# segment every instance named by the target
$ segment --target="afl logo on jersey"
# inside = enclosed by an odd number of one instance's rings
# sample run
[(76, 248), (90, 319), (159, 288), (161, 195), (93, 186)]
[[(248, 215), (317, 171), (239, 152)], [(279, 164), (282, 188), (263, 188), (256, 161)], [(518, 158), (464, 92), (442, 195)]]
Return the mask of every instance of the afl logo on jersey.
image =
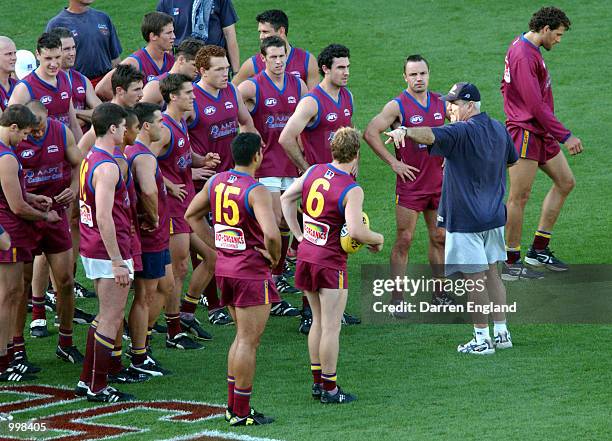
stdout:
[(78, 86), (77, 89), (77, 93), (82, 94), (86, 93), (85, 92), (85, 88), (81, 86)]
[(230, 101), (226, 101), (224, 104), (226, 109), (229, 110), (229, 109), (233, 109), (234, 107), (233, 103)]
[(265, 101), (265, 105), (269, 107), (272, 107), (276, 105), (277, 104), (277, 100), (274, 98), (267, 98)]
[(337, 114), (335, 113), (330, 113), (326, 115), (326, 120), (332, 122), (337, 120), (338, 118)]
[(288, 103), (291, 104), (295, 104), (297, 101), (295, 97), (293, 96), (289, 96), (287, 100)]
[(185, 143), (185, 139), (184, 138), (180, 138), (178, 141), (178, 144), (177, 144), (179, 148), (180, 148), (184, 147)]
[(21, 157), (24, 158), (30, 158), (34, 156), (34, 152), (32, 149), (28, 149), (21, 152)]
[(40, 102), (45, 105), (48, 104), (50, 104), (52, 101), (52, 97), (47, 95), (44, 96), (40, 98)]
[(207, 106), (204, 110), (205, 115), (213, 115), (216, 111), (216, 107), (214, 106)]
[(410, 123), (415, 124), (421, 124), (424, 120), (424, 118), (420, 115), (412, 115), (410, 119)]

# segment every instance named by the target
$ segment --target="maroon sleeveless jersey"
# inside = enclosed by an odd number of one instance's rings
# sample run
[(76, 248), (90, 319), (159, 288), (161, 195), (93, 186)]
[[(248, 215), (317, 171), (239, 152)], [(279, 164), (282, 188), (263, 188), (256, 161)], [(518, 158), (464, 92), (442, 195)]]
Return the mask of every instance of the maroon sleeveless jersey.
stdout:
[[(72, 170), (72, 166), (66, 159), (66, 135), (67, 127), (58, 121), (47, 118), (47, 130), (41, 139), (35, 139), (30, 135), (14, 149), (24, 170), (26, 190), (31, 193), (48, 196), (52, 198), (60, 193), (70, 186)], [(64, 209), (54, 202), (53, 210)]]
[(55, 87), (44, 81), (33, 71), (22, 80), (28, 89), (32, 100), (38, 100), (45, 105), (50, 118), (58, 120), (66, 125), (70, 125), (69, 109), (72, 96), (72, 87), (68, 75), (61, 70), (56, 77), (57, 83)]
[[(130, 252), (133, 257), (142, 254), (141, 244), (140, 229), (138, 220), (137, 205), (137, 195), (134, 181), (127, 156), (123, 153), (119, 147), (115, 147), (115, 150), (113, 156), (120, 166), (121, 170), (121, 164), (124, 164), (126, 172), (123, 176), (126, 185), (130, 203), (130, 222), (131, 220), (130, 235), (131, 243)], [(137, 270), (135, 264), (135, 270)]]
[(278, 141), (281, 133), (290, 117), (294, 112), (301, 95), (301, 85), (299, 79), (291, 75), (284, 74), (284, 87), (280, 90), (273, 82), (264, 70), (248, 80), (255, 84), (256, 92), (254, 108), (250, 111), (255, 126), (264, 141), (263, 161), (255, 176), (256, 178), (265, 177), (298, 177), (297, 169), (286, 153), (283, 147)]
[[(295, 47), (291, 47), (286, 62), (286, 73), (300, 78), (306, 83), (308, 79), (308, 65), (311, 54), (307, 51), (303, 49)], [(251, 57), (255, 74), (265, 71), (265, 62), (264, 62), (261, 54), (257, 54)]]
[(340, 234), (345, 221), (343, 200), (348, 191), (357, 186), (353, 176), (338, 169), (331, 164), (319, 164), (310, 168), (304, 180), (302, 193), (303, 209), (303, 238), (298, 248), (298, 259), (307, 262), (313, 263), (337, 270), (346, 270), (347, 255), (340, 246)]
[(210, 152), (219, 154), (220, 162), (216, 168), (217, 172), (227, 171), (234, 166), (231, 150), (231, 142), (238, 132), (238, 105), (235, 87), (229, 82), (227, 88), (221, 89), (215, 98), (196, 83), (194, 83), (194, 93), (195, 97), (194, 106), (194, 118), (189, 125), (189, 130), (193, 151), (201, 156)]
[(251, 175), (231, 170), (212, 176), (208, 189), (217, 251), (217, 258), (215, 270), (216, 276), (244, 279), (262, 280), (270, 278), (270, 270), (268, 262), (254, 247), (264, 249), (264, 237), (261, 228), (254, 215), (252, 208), (248, 202), (249, 191), (260, 185)]
[[(415, 195), (437, 194), (441, 192), (443, 172), (442, 168), (443, 158), (429, 155), (427, 145), (416, 143), (406, 137), (405, 146), (395, 149), (397, 159), (420, 170), (416, 175), (415, 181), (408, 181), (404, 182), (398, 177), (396, 181), (396, 194), (404, 194), (409, 193)], [(399, 106), (401, 118), (400, 123), (406, 127), (434, 127), (444, 125), (445, 115), (445, 103), (440, 98), (439, 94), (428, 92), (427, 97), (427, 104), (425, 108), (404, 90), (395, 100)]]
[(80, 255), (89, 258), (111, 260), (103, 243), (98, 227), (96, 216), (95, 193), (93, 185), (93, 178), (96, 168), (103, 163), (111, 163), (118, 167), (119, 178), (115, 187), (112, 215), (115, 227), (117, 241), (122, 259), (131, 259), (131, 241), (130, 237), (131, 227), (130, 201), (126, 184), (121, 174), (121, 169), (114, 156), (99, 148), (94, 146), (81, 163), (79, 200), (80, 212), (80, 231), (81, 235), (80, 246)]
[[(0, 223), (10, 236), (11, 240), (11, 246), (15, 248), (32, 248), (35, 244), (33, 224), (18, 216), (12, 212), (9, 205), (3, 190), (0, 185)], [(12, 148), (6, 145), (0, 141), (0, 157), (7, 155), (14, 157), (18, 165), (18, 176), (21, 188), (23, 200), (26, 200), (26, 193), (23, 170), (18, 158)]]
[(129, 55), (128, 58), (134, 58), (138, 63), (140, 72), (143, 74), (143, 85), (145, 85), (154, 78), (166, 72), (170, 71), (174, 63), (174, 57), (168, 53), (164, 53), (164, 59), (162, 66), (158, 66), (144, 47)]
[(73, 107), (79, 110), (83, 110), (87, 108), (86, 96), (87, 88), (87, 82), (83, 74), (78, 71), (74, 69), (70, 69), (68, 73), (69, 78), (72, 90), (72, 97)]
[(9, 76), (8, 80), (9, 86), (8, 90), (5, 89), (3, 85), (0, 84), (0, 111), (4, 111), (8, 105), (9, 100), (11, 95), (14, 88), (18, 81)]
[(301, 137), (304, 149), (305, 160), (310, 164), (315, 164), (328, 163), (332, 161), (331, 149), (330, 147), (335, 131), (342, 127), (352, 126), (351, 118), (353, 113), (353, 106), (352, 97), (348, 89), (341, 87), (339, 92), (338, 101), (336, 101), (325, 91), (319, 85), (304, 97), (310, 96), (316, 100), (318, 109), (316, 120), (302, 132)]
[(169, 196), (167, 200), (168, 204), (168, 213), (170, 217), (183, 217), (189, 204), (195, 195), (195, 191), (191, 173), (192, 158), (191, 146), (184, 119), (178, 123), (168, 115), (164, 113), (163, 118), (164, 125), (170, 130), (171, 137), (169, 147), (166, 153), (158, 157), (158, 163), (164, 177), (176, 184), (185, 184), (184, 188), (187, 192), (187, 194), (182, 202), (173, 196)]
[[(156, 165), (155, 177), (158, 193), (158, 205), (159, 227), (153, 231), (147, 231), (140, 229), (141, 246), (143, 252), (151, 253), (166, 250), (169, 246), (170, 231), (169, 224), (170, 221), (167, 210), (167, 192), (159, 166)], [(147, 146), (137, 141), (134, 145), (126, 147), (125, 151), (131, 170), (133, 162), (139, 155), (150, 155), (155, 159), (157, 164), (157, 159)], [(134, 181), (136, 193), (140, 195), (140, 189), (138, 181)], [(142, 214), (143, 210), (137, 205), (137, 214)]]

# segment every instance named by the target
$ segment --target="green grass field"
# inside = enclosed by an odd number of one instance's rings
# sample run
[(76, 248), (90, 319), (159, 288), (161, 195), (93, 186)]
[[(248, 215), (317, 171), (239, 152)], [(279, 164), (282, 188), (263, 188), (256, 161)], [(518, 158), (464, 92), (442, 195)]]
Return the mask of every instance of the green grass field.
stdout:
[[(103, 417), (97, 423), (135, 426), (150, 431), (119, 438), (134, 440), (172, 439), (207, 430), (218, 431), (216, 440), (225, 433), (289, 440), (341, 439), (350, 440), (578, 439), (611, 440), (612, 326), (596, 325), (510, 325), (516, 348), (487, 358), (459, 357), (455, 346), (467, 340), (471, 331), (468, 325), (361, 325), (342, 329), (338, 382), (361, 399), (350, 406), (327, 408), (310, 400), (310, 371), (305, 338), (297, 333), (298, 319), (272, 318), (263, 337), (254, 389), (253, 405), (278, 419), (269, 426), (231, 431), (220, 418), (187, 424), (157, 421), (155, 412), (140, 411)], [(234, 0), (239, 17), (238, 32), (242, 60), (255, 53), (258, 43), (254, 16), (266, 8), (283, 8), (290, 17), (289, 41), (316, 54), (326, 45), (335, 41), (351, 48), (351, 75), (349, 86), (355, 97), (355, 125), (362, 129), (386, 102), (398, 94), (405, 85), (400, 74), (404, 56), (421, 52), (431, 62), (431, 90), (446, 92), (456, 81), (468, 80), (480, 86), (484, 110), (499, 119), (504, 119), (499, 88), (506, 48), (514, 36), (526, 30), (528, 19), (541, 4), (521, 0), (509, 3), (478, 1), (413, 1), (387, 0), (252, 1)], [(584, 142), (585, 153), (568, 159), (578, 182), (558, 221), (551, 246), (560, 257), (574, 264), (612, 264), (612, 237), (609, 233), (612, 206), (609, 202), (611, 183), (606, 150), (609, 114), (605, 97), (612, 60), (606, 53), (609, 46), (610, 7), (606, 2), (558, 2), (573, 22), (562, 43), (545, 57), (553, 82), (558, 117)], [(155, 354), (175, 375), (124, 388), (144, 400), (180, 400), (224, 404), (226, 396), (225, 371), (227, 349), (233, 337), (233, 327), (213, 329), (215, 339), (202, 351), (183, 353), (162, 349), (163, 341), (158, 335), (153, 343)], [(385, 249), (379, 256), (361, 252), (350, 259), (350, 312), (361, 312), (360, 265), (368, 263), (387, 264), (395, 233), (394, 207), (394, 174), (363, 144), (360, 181), (366, 192), (365, 208), (376, 230), (385, 233)], [(10, 35), (20, 48), (31, 49), (46, 23), (66, 2), (58, 0), (23, 0), (4, 5), (0, 21), (0, 34)], [(118, 30), (126, 55), (142, 45), (139, 28), (142, 14), (154, 8), (156, 1), (98, 0), (94, 5), (110, 14)], [(39, 383), (74, 387), (80, 368), (63, 364), (53, 356), (57, 330), (48, 340), (26, 340), (31, 361), (43, 368)], [(527, 209), (522, 247), (527, 249), (538, 220), (540, 204), (550, 184), (540, 173)], [(92, 407), (80, 401), (46, 408), (33, 409), (13, 414), (18, 422), (62, 412)], [(427, 263), (426, 232), (421, 220), (411, 255), (413, 263)], [(50, 431), (44, 434), (8, 432), (6, 424), (0, 426), (0, 437), (42, 439), (62, 434)], [(95, 312), (95, 301), (79, 299), (78, 305)], [(83, 347), (85, 327), (77, 327), (76, 343)], [(0, 394), (0, 405), (18, 398), (14, 394)]]

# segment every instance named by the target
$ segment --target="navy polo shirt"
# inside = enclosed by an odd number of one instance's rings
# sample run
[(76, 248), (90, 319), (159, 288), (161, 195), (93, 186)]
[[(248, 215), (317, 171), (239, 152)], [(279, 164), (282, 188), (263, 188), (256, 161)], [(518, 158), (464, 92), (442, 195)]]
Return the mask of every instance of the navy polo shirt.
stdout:
[[(183, 39), (191, 36), (192, 30), (192, 9), (194, 0), (159, 0), (156, 10), (170, 15), (174, 18), (175, 34), (176, 38), (174, 43), (177, 47)], [(208, 37), (205, 43), (219, 46), (227, 49), (226, 42), (222, 29), (236, 23), (238, 18), (231, 0), (214, 0), (214, 7), (209, 20)]]
[(74, 68), (90, 79), (104, 75), (112, 69), (112, 60), (120, 56), (122, 49), (116, 30), (109, 16), (104, 12), (89, 8), (85, 13), (75, 14), (64, 9), (49, 21), (46, 28), (47, 32), (56, 27), (64, 27), (70, 30), (74, 36), (77, 52)]
[(481, 113), (464, 122), (459, 122), (432, 129), (436, 141), (429, 148), (431, 154), (446, 158), (441, 198), (438, 211), (438, 225), (450, 232), (481, 232), (504, 226), (506, 222), (506, 209), (504, 201), (507, 165), (518, 161), (518, 156), (511, 138), (503, 124), (491, 118), (485, 113)]

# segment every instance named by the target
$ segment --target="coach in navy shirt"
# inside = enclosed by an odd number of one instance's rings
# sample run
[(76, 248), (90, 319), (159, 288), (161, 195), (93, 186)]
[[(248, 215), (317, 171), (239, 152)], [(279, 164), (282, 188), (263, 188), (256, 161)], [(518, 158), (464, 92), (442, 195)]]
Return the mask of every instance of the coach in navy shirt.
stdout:
[(438, 215), (438, 225), (446, 228), (445, 261), (447, 275), (458, 272), (474, 282), (468, 301), (474, 304), (487, 305), (491, 303), (499, 307), (492, 312), (494, 324), (494, 343), (489, 336), (488, 314), (480, 312), (474, 314), (474, 338), (465, 344), (458, 346), (458, 352), (472, 354), (493, 354), (496, 348), (512, 348), (511, 336), (507, 329), (504, 309), (506, 304), (506, 294), (496, 263), (506, 261), (504, 237), (504, 226), (506, 222), (506, 211), (504, 200), (507, 167), (517, 162), (518, 157), (512, 141), (503, 124), (480, 112), (480, 94), (476, 86), (470, 83), (456, 83), (443, 99), (448, 102), (448, 110), (453, 124), (434, 128), (422, 127), (400, 128), (388, 133), (391, 137), (387, 142), (393, 141), (398, 149), (402, 147), (406, 136), (418, 143), (428, 145), (430, 154), (445, 157), (445, 163), (442, 193)]
[(109, 16), (104, 13), (88, 6), (95, 0), (70, 0), (68, 8), (65, 8), (48, 22), (46, 30), (48, 32), (55, 27), (65, 27), (72, 32), (76, 44), (77, 52), (74, 68), (82, 73), (95, 83), (120, 62), (120, 56), (122, 49), (116, 30)]
[[(231, 67), (234, 72), (239, 71), (240, 64), (239, 48), (236, 35), (235, 24), (238, 18), (231, 0), (158, 0), (157, 11), (163, 12), (172, 16), (174, 20), (176, 38), (174, 43), (177, 47), (184, 38), (191, 37), (202, 40), (208, 45), (216, 45), (226, 49)], [(198, 8), (194, 15), (194, 7)]]

